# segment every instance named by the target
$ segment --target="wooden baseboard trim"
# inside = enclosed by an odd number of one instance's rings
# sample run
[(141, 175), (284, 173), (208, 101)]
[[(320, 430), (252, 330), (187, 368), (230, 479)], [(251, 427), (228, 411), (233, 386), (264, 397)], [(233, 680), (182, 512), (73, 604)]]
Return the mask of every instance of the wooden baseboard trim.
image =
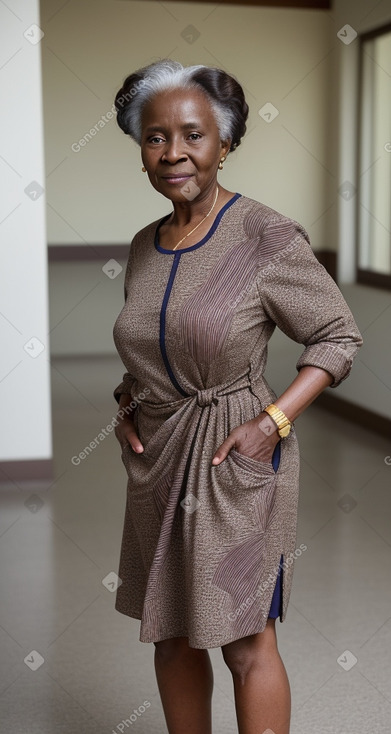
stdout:
[[(334, 416), (338, 416), (384, 437), (389, 440), (391, 435), (391, 420), (339, 397), (335, 397), (324, 390), (317, 398), (313, 405), (331, 412)], [(53, 460), (36, 460), (0, 462), (0, 489), (5, 486), (23, 489), (24, 484), (42, 483), (44, 489), (54, 481)]]
[(122, 260), (127, 260), (129, 253), (130, 243), (126, 244), (118, 244), (72, 245), (48, 245), (48, 263), (65, 262), (94, 261), (101, 261), (103, 264), (111, 259)]
[(5, 486), (23, 489), (25, 484), (42, 484), (44, 489), (54, 481), (53, 459), (43, 459), (41, 460), (32, 460), (4, 461), (0, 462), (0, 488)]
[[(60, 262), (101, 261), (103, 264), (112, 258), (118, 260), (127, 261), (129, 254), (130, 243), (125, 244), (115, 244), (73, 245), (69, 244), (57, 245), (48, 245), (48, 261), (50, 264)], [(316, 257), (335, 281), (337, 278), (337, 253), (330, 250), (323, 249), (314, 251)]]
[(374, 412), (352, 403), (342, 398), (330, 395), (326, 390), (316, 398), (315, 405), (331, 412), (334, 414), (366, 429), (376, 433), (390, 440), (391, 432), (391, 420)]

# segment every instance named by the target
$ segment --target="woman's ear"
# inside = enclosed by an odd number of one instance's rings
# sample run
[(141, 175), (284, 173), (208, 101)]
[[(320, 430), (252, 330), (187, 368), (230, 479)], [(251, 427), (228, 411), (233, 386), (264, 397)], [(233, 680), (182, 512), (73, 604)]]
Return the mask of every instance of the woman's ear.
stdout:
[(227, 139), (226, 141), (221, 141), (221, 154), (225, 156), (227, 156), (230, 150), (231, 144), (231, 139)]

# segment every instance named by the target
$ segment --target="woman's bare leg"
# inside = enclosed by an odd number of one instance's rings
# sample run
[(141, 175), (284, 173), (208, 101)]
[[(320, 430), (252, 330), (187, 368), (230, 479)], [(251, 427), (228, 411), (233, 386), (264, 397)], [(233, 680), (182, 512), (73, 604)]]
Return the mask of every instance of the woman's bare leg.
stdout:
[(226, 663), (231, 671), (233, 678), (236, 712), (239, 734), (289, 734), (291, 701), (289, 683), (285, 668), (278, 651), (275, 627), (275, 620), (270, 618), (263, 632), (245, 637), (223, 646), (222, 651)]
[(155, 668), (157, 681), (167, 726), (169, 734), (212, 734), (212, 717), (211, 706), (213, 687), (213, 670), (207, 649), (197, 649), (188, 647), (188, 637), (179, 637), (165, 640), (155, 643)]

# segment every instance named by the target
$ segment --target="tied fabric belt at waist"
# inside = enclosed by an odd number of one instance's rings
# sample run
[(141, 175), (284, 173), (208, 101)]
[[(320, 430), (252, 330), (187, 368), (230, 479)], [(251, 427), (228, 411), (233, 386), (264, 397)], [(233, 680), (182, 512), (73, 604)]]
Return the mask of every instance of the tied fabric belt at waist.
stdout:
[(182, 407), (194, 401), (196, 405), (203, 408), (213, 404), (218, 406), (219, 398), (242, 390), (251, 388), (251, 383), (248, 372), (236, 380), (228, 384), (222, 384), (206, 388), (199, 389), (195, 392), (177, 400), (156, 403), (149, 400), (144, 399), (140, 401), (138, 407), (146, 408), (148, 413), (156, 413), (169, 411), (173, 413)]

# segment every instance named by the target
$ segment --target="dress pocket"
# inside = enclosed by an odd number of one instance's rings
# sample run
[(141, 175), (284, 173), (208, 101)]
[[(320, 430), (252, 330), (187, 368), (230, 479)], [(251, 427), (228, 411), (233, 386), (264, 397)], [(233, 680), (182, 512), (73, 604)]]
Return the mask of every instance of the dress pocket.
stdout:
[(120, 455), (122, 460), (125, 464), (126, 465), (127, 463), (127, 459), (129, 452), (133, 451), (129, 442), (126, 442), (122, 448), (121, 449), (121, 453)]
[(275, 473), (273, 466), (271, 462), (264, 462), (256, 460), (239, 452), (235, 449), (231, 447), (229, 454), (234, 462), (241, 468), (247, 470), (248, 472), (255, 473), (263, 475), (266, 473), (272, 475), (276, 474)]
[(261, 475), (269, 474), (273, 476), (277, 472), (280, 460), (280, 440), (276, 445), (273, 453), (271, 462), (265, 462), (254, 459), (239, 452), (235, 448), (231, 448), (229, 454), (235, 463), (240, 467), (250, 472), (254, 472)]
[(156, 461), (163, 453), (169, 456), (175, 447), (178, 439), (175, 430), (178, 419), (177, 415), (174, 413), (164, 420), (149, 437), (147, 441), (143, 440), (142, 435), (143, 431), (137, 427), (138, 434), (145, 450), (140, 455), (145, 457), (147, 461)]
[(234, 522), (238, 528), (246, 528), (246, 532), (251, 528), (257, 533), (266, 529), (274, 506), (277, 483), (277, 475), (271, 463), (258, 461), (242, 454), (235, 449), (231, 449), (224, 460), (214, 468), (216, 485), (215, 494), (217, 505), (222, 508), (222, 514), (225, 518), (224, 508), (228, 507), (227, 515), (230, 523)]

